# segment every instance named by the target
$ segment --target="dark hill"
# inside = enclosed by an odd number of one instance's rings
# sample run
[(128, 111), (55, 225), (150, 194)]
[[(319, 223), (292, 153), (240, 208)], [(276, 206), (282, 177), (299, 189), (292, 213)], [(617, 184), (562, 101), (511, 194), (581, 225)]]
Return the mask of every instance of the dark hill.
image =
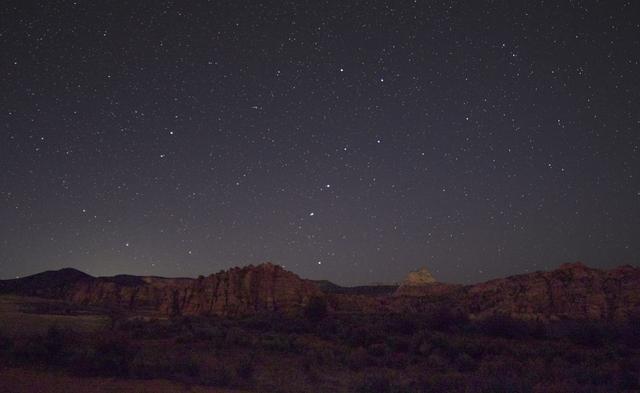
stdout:
[(11, 293), (30, 296), (59, 297), (63, 292), (81, 281), (90, 281), (95, 279), (91, 276), (74, 268), (64, 268), (59, 270), (47, 271), (21, 278), (8, 280), (0, 280), (0, 293)]

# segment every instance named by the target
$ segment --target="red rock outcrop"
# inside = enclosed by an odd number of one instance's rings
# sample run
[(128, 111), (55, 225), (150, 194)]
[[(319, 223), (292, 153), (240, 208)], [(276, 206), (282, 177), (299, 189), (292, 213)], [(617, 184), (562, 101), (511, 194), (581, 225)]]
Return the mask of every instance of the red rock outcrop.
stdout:
[(558, 270), (546, 272), (538, 272), (498, 279), (466, 287), (456, 301), (473, 317), (481, 317), (498, 313), (510, 315), (514, 317), (528, 319), (582, 319), (615, 320), (625, 319), (630, 315), (640, 312), (640, 269), (629, 266), (624, 266), (610, 270), (592, 269), (581, 263), (563, 264)]
[(189, 286), (176, 300), (176, 306), (181, 313), (189, 315), (194, 314), (242, 315), (265, 311), (291, 312), (305, 306), (312, 296), (322, 296), (322, 292), (312, 283), (274, 264), (268, 263), (254, 267), (235, 268), (196, 280), (194, 284)]
[(334, 288), (323, 293), (316, 284), (270, 263), (260, 265), (235, 268), (197, 279), (124, 276), (95, 278), (72, 269), (42, 273), (21, 279), (0, 281), (0, 292), (63, 299), (72, 303), (168, 315), (203, 315), (242, 316), (264, 311), (289, 313), (302, 309), (313, 296), (325, 296), (332, 312), (392, 313), (405, 312), (418, 313), (445, 307), (466, 314), (473, 318), (481, 318), (495, 314), (505, 314), (516, 318), (549, 320), (566, 319), (622, 320), (632, 315), (640, 315), (640, 268), (625, 266), (610, 270), (592, 269), (580, 263), (562, 265), (558, 270), (518, 275), (467, 286), (438, 283), (429, 283), (411, 286), (409, 294), (398, 289), (392, 296), (390, 288), (363, 287), (359, 288)]
[(259, 265), (232, 269), (196, 279), (174, 279), (151, 277), (140, 277), (138, 282), (124, 282), (120, 280), (104, 278), (81, 282), (68, 292), (64, 298), (74, 303), (107, 307), (122, 308), (131, 310), (157, 312), (167, 315), (206, 315), (239, 316), (263, 311), (292, 312), (304, 307), (312, 296), (322, 296), (322, 292), (312, 283), (276, 265), (266, 263)]

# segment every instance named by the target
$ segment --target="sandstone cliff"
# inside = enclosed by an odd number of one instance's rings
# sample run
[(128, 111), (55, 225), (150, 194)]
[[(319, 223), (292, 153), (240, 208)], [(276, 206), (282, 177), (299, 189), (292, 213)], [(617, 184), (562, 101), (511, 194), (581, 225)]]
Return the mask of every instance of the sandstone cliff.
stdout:
[(418, 313), (441, 308), (445, 308), (466, 314), (473, 318), (481, 318), (495, 314), (505, 314), (518, 318), (547, 320), (562, 319), (584, 319), (621, 320), (635, 314), (640, 315), (640, 268), (625, 266), (610, 270), (592, 269), (580, 263), (566, 264), (556, 270), (518, 275), (466, 286), (432, 282), (432, 276), (424, 271), (413, 274), (391, 295), (390, 289), (372, 291), (367, 287), (332, 290), (325, 293), (314, 283), (270, 263), (232, 269), (196, 279), (123, 276), (95, 278), (73, 269), (46, 272), (20, 279), (0, 281), (0, 292), (60, 299), (79, 304), (167, 315), (203, 315), (242, 316), (264, 311), (295, 312), (304, 307), (313, 296), (324, 296), (332, 312), (393, 313)]
[(142, 277), (142, 283), (131, 285), (124, 285), (115, 281), (99, 280), (82, 283), (69, 293), (68, 300), (80, 304), (122, 307), (127, 309), (155, 311), (168, 315), (206, 315), (239, 316), (264, 311), (292, 312), (304, 307), (311, 297), (321, 295), (320, 291), (315, 285), (276, 265), (266, 263), (256, 266), (239, 267), (196, 279), (173, 279), (150, 277)]
[(472, 317), (482, 317), (496, 313), (507, 314), (518, 318), (535, 319), (604, 319), (611, 320), (624, 319), (632, 314), (640, 312), (640, 269), (628, 265), (609, 270), (592, 269), (581, 263), (564, 264), (557, 270), (519, 275), (490, 281), (466, 287), (456, 300)]

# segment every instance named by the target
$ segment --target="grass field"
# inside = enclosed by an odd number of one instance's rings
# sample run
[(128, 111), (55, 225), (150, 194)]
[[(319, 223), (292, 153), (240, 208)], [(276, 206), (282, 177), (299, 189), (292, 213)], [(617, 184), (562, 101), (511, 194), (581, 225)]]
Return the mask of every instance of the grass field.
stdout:
[(52, 326), (56, 326), (62, 328), (69, 328), (79, 332), (91, 332), (107, 326), (109, 322), (109, 317), (102, 315), (72, 315), (38, 314), (32, 313), (24, 311), (26, 308), (35, 304), (50, 303), (60, 303), (55, 301), (38, 298), (25, 297), (10, 295), (0, 295), (0, 332), (10, 336), (21, 335), (41, 334), (45, 332)]

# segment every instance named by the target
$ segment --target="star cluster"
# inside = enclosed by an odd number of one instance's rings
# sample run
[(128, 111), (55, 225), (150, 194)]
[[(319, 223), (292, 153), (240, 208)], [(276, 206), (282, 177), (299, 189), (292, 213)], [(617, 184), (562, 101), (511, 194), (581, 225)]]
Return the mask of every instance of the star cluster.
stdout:
[(0, 6), (0, 98), (2, 114), (0, 153), (0, 277), (8, 278), (71, 265), (96, 276), (122, 273), (176, 276), (208, 274), (230, 266), (273, 261), (307, 278), (325, 278), (343, 284), (398, 281), (408, 270), (427, 265), (441, 281), (474, 282), (498, 276), (555, 267), (558, 263), (580, 260), (599, 268), (640, 261), (640, 29), (638, 5), (633, 2), (457, 2), (451, 1), (175, 2), (146, 0), (116, 3), (90, 1), (4, 2)]

